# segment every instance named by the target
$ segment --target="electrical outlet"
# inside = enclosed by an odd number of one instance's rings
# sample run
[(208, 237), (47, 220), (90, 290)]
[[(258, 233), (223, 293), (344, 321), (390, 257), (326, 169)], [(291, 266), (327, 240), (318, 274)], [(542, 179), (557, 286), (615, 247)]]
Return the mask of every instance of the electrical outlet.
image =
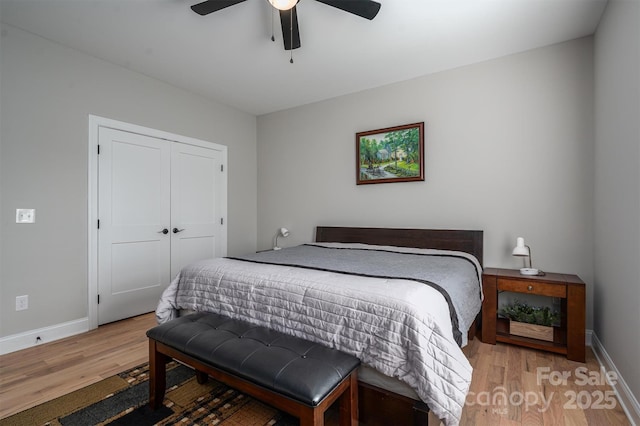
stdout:
[(22, 296), (17, 296), (16, 299), (16, 311), (27, 310), (28, 308), (28, 295), (24, 295)]
[(35, 223), (35, 209), (16, 209), (16, 223)]

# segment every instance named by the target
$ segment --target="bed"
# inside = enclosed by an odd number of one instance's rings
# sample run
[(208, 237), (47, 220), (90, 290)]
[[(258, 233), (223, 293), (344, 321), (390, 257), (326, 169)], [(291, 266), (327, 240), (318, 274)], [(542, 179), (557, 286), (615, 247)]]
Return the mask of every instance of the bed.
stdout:
[(247, 320), (345, 351), (359, 357), (365, 366), (359, 374), (360, 423), (369, 425), (408, 424), (426, 424), (429, 409), (447, 425), (458, 423), (471, 378), (471, 367), (461, 350), (474, 329), (481, 302), (482, 231), (381, 228), (317, 227), (315, 242), (292, 248), (237, 257), (196, 262), (183, 270), (163, 294), (156, 313), (159, 322), (170, 320), (184, 311), (211, 311)]

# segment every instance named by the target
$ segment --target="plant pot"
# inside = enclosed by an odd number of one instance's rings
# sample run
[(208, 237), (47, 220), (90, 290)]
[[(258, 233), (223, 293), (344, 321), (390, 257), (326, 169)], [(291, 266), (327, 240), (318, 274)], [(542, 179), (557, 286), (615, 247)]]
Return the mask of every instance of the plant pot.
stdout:
[(552, 342), (554, 341), (554, 327), (550, 326), (545, 326), (514, 321), (510, 321), (509, 328), (510, 335), (514, 335)]

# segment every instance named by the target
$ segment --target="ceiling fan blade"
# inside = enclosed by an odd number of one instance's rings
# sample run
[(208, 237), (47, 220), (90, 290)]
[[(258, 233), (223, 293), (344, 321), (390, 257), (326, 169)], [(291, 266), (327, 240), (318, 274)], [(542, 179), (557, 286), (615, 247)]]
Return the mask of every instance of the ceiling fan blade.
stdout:
[(381, 4), (372, 0), (316, 0), (319, 2), (342, 10), (370, 20), (374, 19), (380, 9)]
[(287, 10), (280, 10), (280, 17), (283, 36), (284, 46), (285, 50), (290, 50), (299, 48), (301, 46), (296, 7), (295, 6), (291, 9)]
[(207, 0), (192, 6), (191, 7), (192, 10), (200, 15), (206, 15), (216, 11), (238, 4), (247, 0)]

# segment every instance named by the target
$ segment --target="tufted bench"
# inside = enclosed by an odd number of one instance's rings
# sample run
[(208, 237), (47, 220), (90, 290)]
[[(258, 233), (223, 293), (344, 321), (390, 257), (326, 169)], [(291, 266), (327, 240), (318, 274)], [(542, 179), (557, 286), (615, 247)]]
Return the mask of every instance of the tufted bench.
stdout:
[(340, 426), (357, 425), (357, 368), (360, 362), (357, 358), (327, 347), (246, 322), (211, 313), (195, 313), (166, 322), (149, 330), (150, 405), (154, 410), (162, 406), (166, 384), (166, 363), (173, 358), (195, 368), (199, 383), (204, 383), (209, 376), (257, 399), (299, 418), (301, 426), (323, 425), (325, 411), (339, 398)]

